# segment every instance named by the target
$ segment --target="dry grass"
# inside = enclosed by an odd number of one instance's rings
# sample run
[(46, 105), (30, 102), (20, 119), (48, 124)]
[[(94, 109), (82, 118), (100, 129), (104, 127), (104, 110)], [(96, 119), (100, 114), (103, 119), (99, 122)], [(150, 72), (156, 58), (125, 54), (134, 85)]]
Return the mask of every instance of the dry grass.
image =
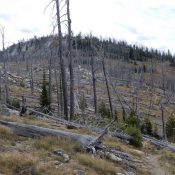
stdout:
[(112, 147), (120, 151), (122, 151), (126, 152), (130, 154), (136, 158), (140, 158), (141, 156), (140, 152), (137, 151), (135, 147), (132, 146), (121, 142), (116, 139), (109, 137), (105, 137), (104, 144), (110, 147)]
[(4, 153), (1, 153), (0, 158), (0, 172), (5, 174), (12, 175), (18, 175), (22, 174), (29, 175), (33, 174), (34, 175), (39, 175), (39, 173), (36, 166), (37, 158), (32, 156), (31, 154), (15, 152), (11, 153), (12, 152), (8, 152)]
[(160, 153), (160, 162), (163, 167), (165, 167), (165, 169), (167, 169), (171, 174), (175, 174), (175, 165), (174, 167), (175, 163), (175, 154), (171, 152), (166, 150), (162, 150)]
[(113, 163), (109, 162), (106, 160), (95, 158), (94, 159), (91, 155), (85, 154), (77, 154), (77, 159), (79, 163), (80, 164), (85, 166), (96, 171), (98, 173), (102, 175), (106, 175), (107, 174), (112, 175), (116, 175), (116, 173), (118, 169), (115, 167)]
[(45, 137), (43, 138), (39, 138), (41, 139), (34, 140), (33, 147), (38, 150), (43, 150), (51, 152), (55, 150), (55, 149), (59, 149), (63, 148), (64, 150), (65, 151), (73, 155), (74, 154), (76, 153), (74, 152), (81, 151), (81, 146), (78, 142), (74, 142), (68, 139), (59, 138), (55, 137)]

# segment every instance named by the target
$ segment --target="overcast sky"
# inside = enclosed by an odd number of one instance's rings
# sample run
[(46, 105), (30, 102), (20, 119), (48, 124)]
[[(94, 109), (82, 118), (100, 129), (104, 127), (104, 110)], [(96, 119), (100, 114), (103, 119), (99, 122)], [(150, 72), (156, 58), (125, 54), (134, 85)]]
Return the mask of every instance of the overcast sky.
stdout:
[[(74, 33), (82, 32), (84, 34), (89, 34), (90, 32), (94, 35), (105, 37), (112, 37), (118, 40), (124, 40), (131, 44), (135, 43), (139, 45), (143, 45), (160, 49), (161, 50), (166, 50), (170, 49), (172, 53), (175, 53), (175, 0), (70, 0), (71, 6), (72, 29)], [(29, 39), (35, 35), (39, 36), (52, 33), (52, 16), (55, 15), (51, 13), (52, 9), (51, 5), (44, 14), (45, 7), (49, 4), (50, 0), (0, 0), (0, 24), (5, 26), (6, 40), (6, 46), (23, 39)]]

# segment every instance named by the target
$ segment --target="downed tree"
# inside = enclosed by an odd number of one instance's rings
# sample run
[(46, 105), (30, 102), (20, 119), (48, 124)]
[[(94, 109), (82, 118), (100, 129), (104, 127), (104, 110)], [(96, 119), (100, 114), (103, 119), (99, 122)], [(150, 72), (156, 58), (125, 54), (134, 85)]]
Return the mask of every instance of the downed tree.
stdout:
[[(53, 121), (57, 123), (65, 125), (69, 128), (77, 128), (82, 129), (80, 128), (90, 129), (88, 130), (94, 131), (99, 133), (103, 133), (104, 129), (100, 128), (92, 127), (90, 127), (76, 123), (75, 122), (71, 122), (61, 118), (59, 118), (45, 114), (41, 112), (34, 110), (32, 108), (28, 108), (26, 109), (34, 114), (41, 116), (45, 118)], [(118, 132), (112, 132), (108, 131), (108, 134), (113, 137), (120, 139), (126, 142), (130, 142), (133, 138), (130, 136), (126, 134)]]
[(175, 146), (168, 142), (167, 141), (159, 140), (156, 139), (147, 135), (144, 135), (143, 138), (145, 140), (150, 140), (150, 142), (159, 148), (164, 148), (168, 149), (173, 152), (175, 152)]
[[(68, 138), (72, 140), (80, 142), (85, 147), (96, 141), (97, 138), (93, 136), (83, 135), (78, 134), (70, 132), (60, 130), (56, 130), (47, 128), (39, 127), (34, 125), (20, 124), (22, 123), (12, 122), (0, 121), (0, 124), (10, 128), (12, 129), (14, 133), (20, 136), (30, 137), (35, 138), (35, 137), (48, 136), (55, 136), (64, 138)], [(100, 141), (99, 142), (100, 144)]]
[[(101, 128), (89, 127), (72, 122), (59, 118), (57, 118), (53, 116), (48, 115), (34, 110), (30, 108), (28, 108), (28, 110), (34, 113), (44, 117), (50, 120), (53, 120), (54, 122), (63, 124), (73, 128), (85, 128), (96, 132), (101, 133), (103, 134), (105, 130)], [(163, 141), (153, 138), (149, 136), (144, 135), (143, 137), (144, 141), (146, 139), (150, 139), (151, 143), (161, 148), (166, 148), (174, 152), (175, 152), (175, 146), (174, 146), (168, 142)], [(130, 136), (124, 133), (116, 132), (112, 132), (108, 131), (108, 134), (113, 137), (116, 138), (117, 138), (123, 141), (128, 142), (132, 141), (133, 138)]]
[[(108, 130), (108, 132), (103, 132), (106, 131), (106, 127), (105, 129), (93, 127), (90, 127), (82, 125), (72, 122), (59, 118), (42, 113), (34, 110), (30, 108), (28, 108), (28, 110), (36, 114), (44, 117), (57, 123), (59, 123), (65, 125), (66, 125), (71, 128), (85, 128), (99, 133), (104, 134), (104, 133), (110, 135), (112, 137), (117, 138), (127, 143), (131, 141), (132, 141), (133, 137), (130, 136), (124, 133), (118, 132), (112, 132)], [(166, 148), (174, 152), (175, 152), (175, 146), (168, 142), (162, 141), (146, 135), (144, 135), (143, 137), (144, 141), (145, 139), (149, 139), (151, 142), (153, 144), (158, 147), (162, 148)], [(113, 122), (112, 120), (111, 124)], [(109, 123), (108, 127), (110, 125)]]
[(109, 126), (107, 126), (103, 133), (98, 137), (86, 135), (83, 135), (75, 133), (59, 130), (52, 129), (40, 127), (33, 125), (23, 124), (15, 122), (11, 122), (1, 121), (0, 119), (0, 124), (5, 126), (13, 130), (14, 133), (20, 136), (30, 137), (35, 138), (46, 136), (52, 136), (64, 138), (79, 142), (85, 150), (91, 152), (96, 156), (102, 157), (121, 164), (122, 165), (127, 166), (127, 168), (132, 170), (135, 171), (136, 169), (135, 161), (130, 154), (121, 151), (115, 150), (117, 149), (106, 147), (108, 146), (103, 145), (103, 137), (105, 133), (106, 133)]

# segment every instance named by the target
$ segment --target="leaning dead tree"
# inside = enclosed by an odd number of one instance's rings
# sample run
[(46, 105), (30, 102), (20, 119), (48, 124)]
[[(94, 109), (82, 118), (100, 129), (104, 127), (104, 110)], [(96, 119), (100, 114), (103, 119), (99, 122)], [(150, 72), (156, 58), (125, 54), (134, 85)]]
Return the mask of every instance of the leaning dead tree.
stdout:
[(113, 109), (111, 96), (110, 91), (109, 83), (108, 80), (109, 82), (107, 75), (105, 61), (105, 56), (106, 56), (104, 51), (102, 47), (98, 48), (100, 49), (98, 51), (97, 48), (93, 46), (91, 47), (94, 49), (98, 56), (101, 61), (102, 65), (102, 68), (104, 76), (106, 86), (108, 97), (109, 104), (110, 108), (111, 117), (113, 118)]
[(113, 109), (111, 96), (110, 91), (109, 84), (106, 71), (105, 60), (105, 52), (102, 56), (102, 62), (103, 72), (105, 80), (107, 91), (108, 97), (110, 108), (111, 117), (113, 118)]

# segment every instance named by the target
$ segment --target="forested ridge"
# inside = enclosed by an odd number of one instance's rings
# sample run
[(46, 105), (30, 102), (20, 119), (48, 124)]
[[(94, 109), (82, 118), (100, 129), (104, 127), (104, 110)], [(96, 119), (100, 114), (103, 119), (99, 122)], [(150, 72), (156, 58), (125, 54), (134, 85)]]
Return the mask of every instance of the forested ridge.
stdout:
[[(109, 58), (116, 59), (122, 59), (127, 61), (129, 60), (142, 61), (146, 61), (151, 59), (166, 60), (170, 61), (170, 62), (174, 63), (175, 57), (169, 50), (167, 52), (158, 50), (158, 49), (151, 48), (144, 46), (139, 46), (135, 44), (132, 45), (127, 43), (126, 41), (119, 41), (115, 39), (111, 38), (106, 39), (104, 38), (100, 38), (90, 35), (84, 35), (80, 33), (79, 34), (73, 37), (72, 38), (72, 46), (75, 51), (77, 49), (83, 51), (82, 55), (91, 55), (95, 56), (96, 54), (93, 49), (91, 45), (92, 44), (97, 47), (101, 47), (104, 51), (105, 55)], [(47, 50), (50, 46), (51, 42), (55, 42), (52, 46), (53, 48), (58, 46), (58, 44), (56, 41), (57, 36), (55, 35), (51, 35), (49, 36), (35, 37), (26, 41), (20, 41), (16, 44), (14, 44), (8, 47), (7, 51), (9, 55), (9, 57), (13, 56), (13, 54), (19, 54), (24, 53), (29, 50), (31, 49), (36, 51), (44, 48), (45, 49)], [(62, 40), (66, 40), (67, 36), (64, 36)]]

